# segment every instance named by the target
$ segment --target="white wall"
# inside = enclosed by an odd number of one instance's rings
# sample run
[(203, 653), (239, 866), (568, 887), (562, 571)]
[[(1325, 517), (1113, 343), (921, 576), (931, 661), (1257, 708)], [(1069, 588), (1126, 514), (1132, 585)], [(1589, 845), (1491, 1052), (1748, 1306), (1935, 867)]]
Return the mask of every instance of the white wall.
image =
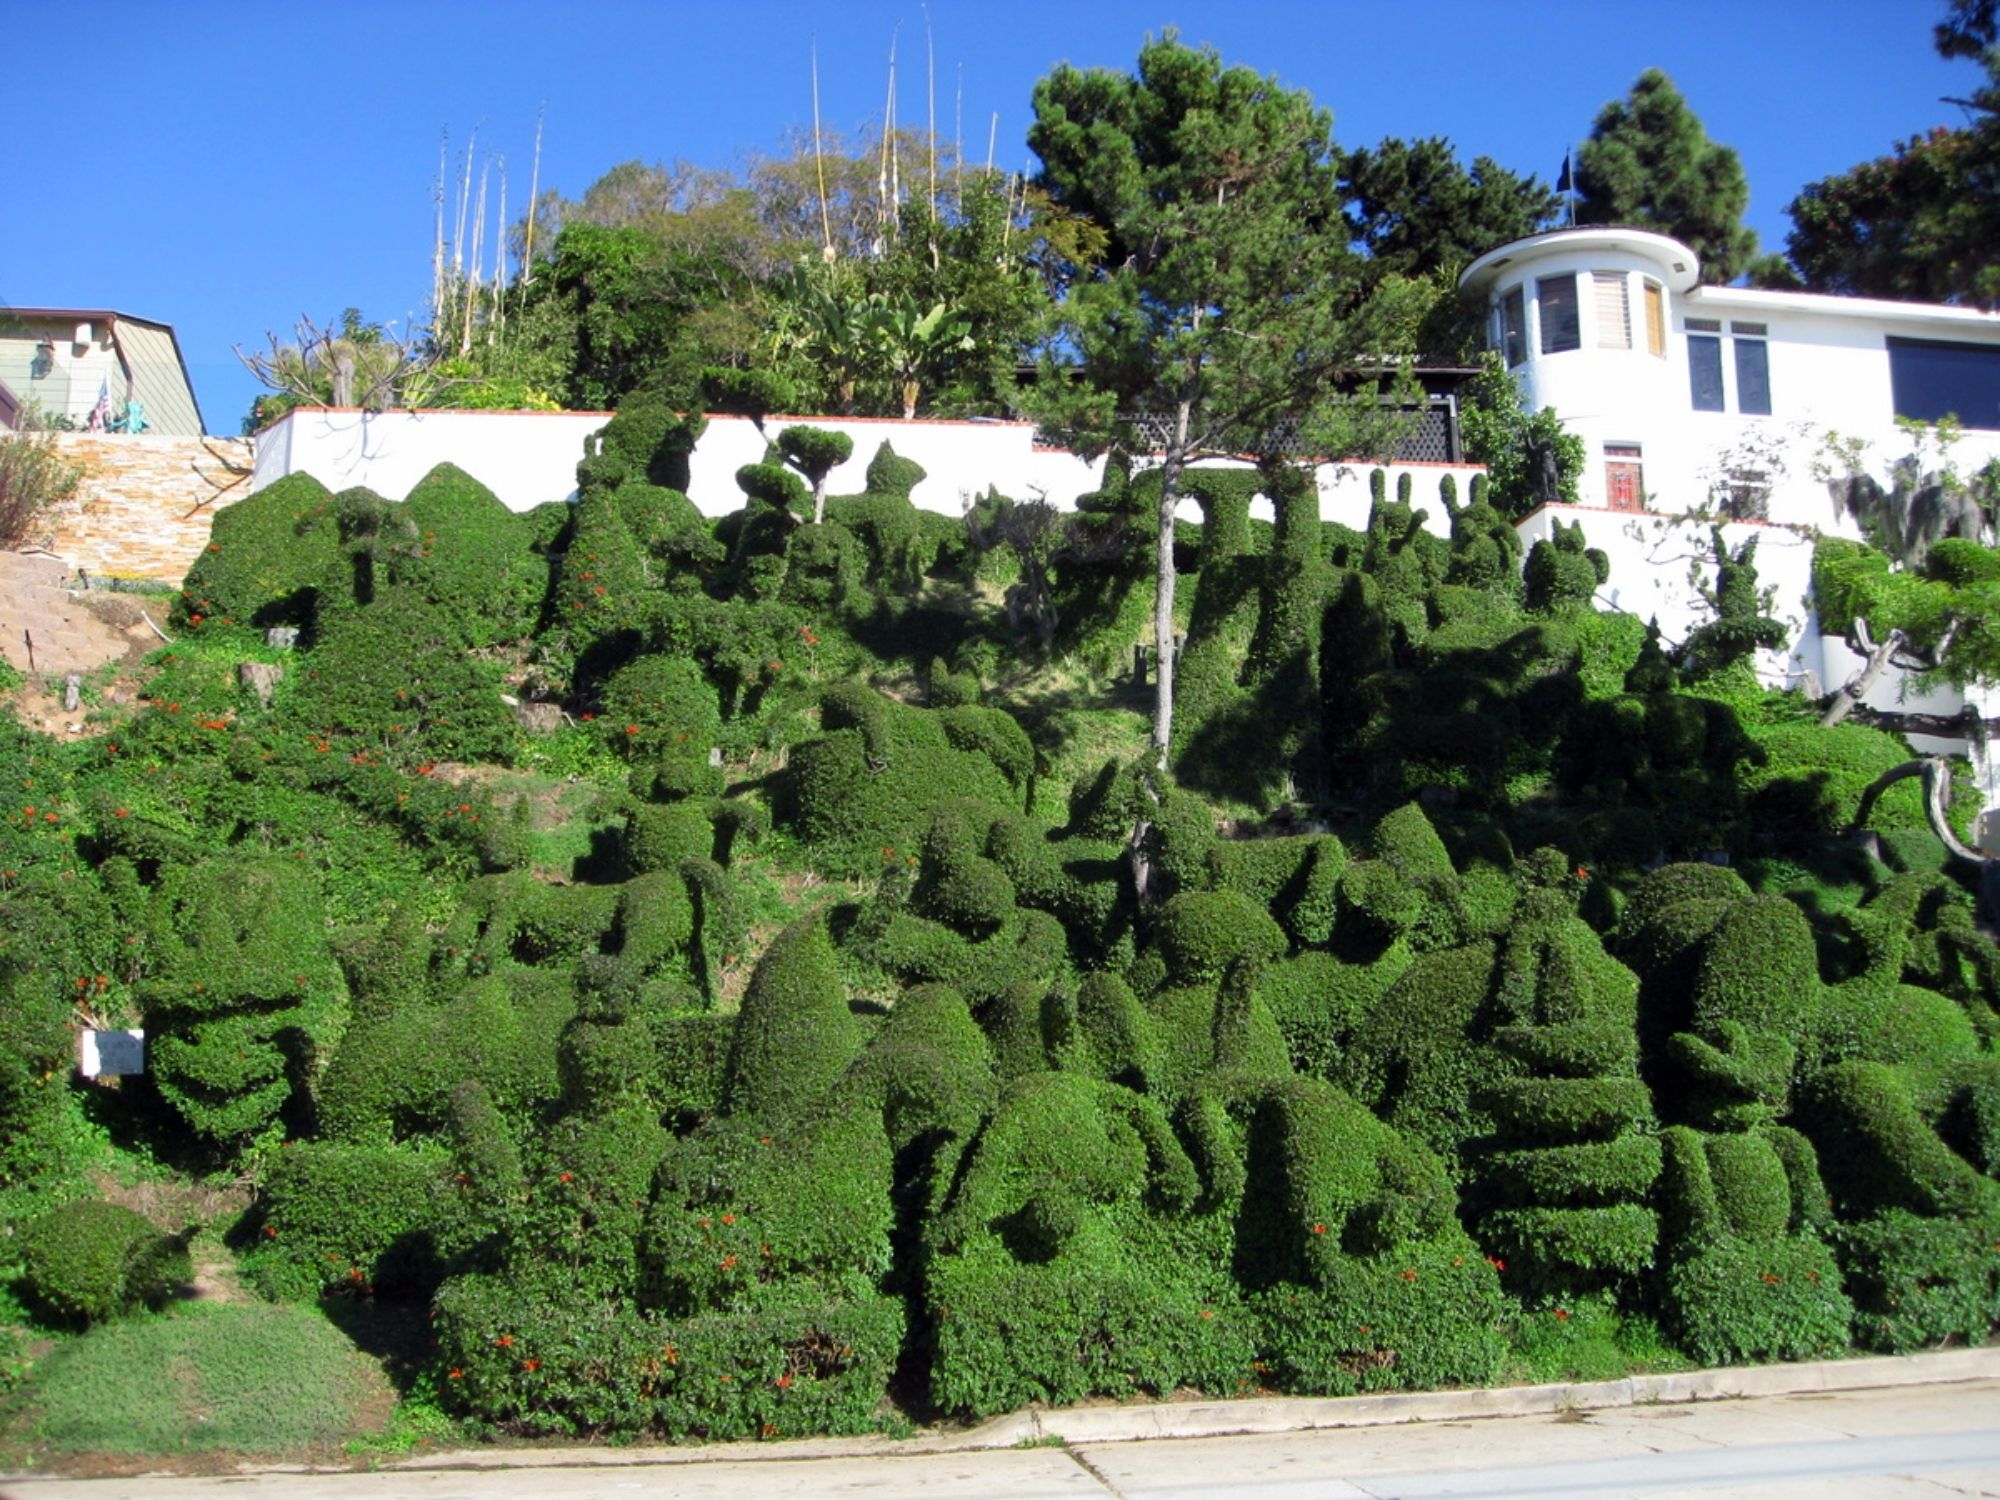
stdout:
[(439, 462), (454, 462), (492, 489), (511, 510), (524, 511), (544, 502), (574, 497), (576, 464), (584, 455), (585, 440), (608, 421), (609, 413), (416, 411), (366, 412), (354, 409), (298, 408), (256, 435), (252, 493), (291, 473), (308, 472), (335, 492), (360, 485), (399, 500)]
[[(348, 409), (300, 408), (257, 435), (252, 493), (286, 474), (308, 472), (335, 491), (362, 485), (390, 498), (401, 498), (437, 463), (451, 461), (481, 481), (516, 512), (575, 496), (575, 470), (588, 438), (609, 421), (609, 413), (402, 411), (369, 413)], [(912, 499), (922, 508), (955, 516), (991, 486), (1016, 499), (1044, 498), (1064, 510), (1101, 485), (1104, 462), (1034, 444), (1034, 427), (1025, 423), (773, 417), (765, 425), (771, 434), (796, 420), (851, 436), (854, 456), (828, 477), (830, 495), (862, 492), (867, 468), (884, 441), (927, 470)], [(749, 419), (712, 415), (690, 463), (689, 496), (706, 515), (721, 516), (740, 508), (744, 498), (733, 477), (739, 468), (762, 460), (766, 441)], [(1318, 469), (1323, 518), (1365, 528), (1369, 506), (1367, 464), (1327, 464)], [(1448, 520), (1437, 500), (1440, 477), (1450, 472), (1464, 498), (1477, 466), (1413, 464), (1388, 466), (1391, 489), (1405, 470), (1413, 475), (1413, 498), (1434, 531), (1448, 533)], [(1269, 519), (1269, 505), (1259, 500), (1251, 513)], [(1181, 514), (1198, 519), (1199, 507), (1187, 500)]]

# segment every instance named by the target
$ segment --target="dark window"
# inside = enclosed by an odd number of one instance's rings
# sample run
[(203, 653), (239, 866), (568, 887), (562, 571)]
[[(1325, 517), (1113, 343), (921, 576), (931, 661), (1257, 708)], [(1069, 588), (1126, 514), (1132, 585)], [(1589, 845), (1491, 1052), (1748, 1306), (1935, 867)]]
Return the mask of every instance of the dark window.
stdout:
[(1760, 338), (1739, 337), (1733, 339), (1737, 387), (1737, 408), (1741, 413), (1767, 415), (1772, 413), (1767, 342)]
[(1972, 345), (1923, 340), (1887, 339), (1895, 416), (1931, 422), (1950, 415), (1969, 428), (2000, 429), (2000, 346)]
[(1508, 293), (1502, 303), (1502, 321), (1505, 361), (1509, 368), (1522, 364), (1527, 356), (1525, 325), (1524, 292), (1518, 287)]
[(1690, 333), (1687, 338), (1688, 355), (1691, 383), (1692, 406), (1696, 411), (1724, 411), (1724, 389), (1720, 338), (1714, 335)]
[(1580, 329), (1576, 279), (1573, 275), (1539, 280), (1537, 285), (1540, 314), (1540, 349), (1545, 354), (1574, 350), (1580, 348)]

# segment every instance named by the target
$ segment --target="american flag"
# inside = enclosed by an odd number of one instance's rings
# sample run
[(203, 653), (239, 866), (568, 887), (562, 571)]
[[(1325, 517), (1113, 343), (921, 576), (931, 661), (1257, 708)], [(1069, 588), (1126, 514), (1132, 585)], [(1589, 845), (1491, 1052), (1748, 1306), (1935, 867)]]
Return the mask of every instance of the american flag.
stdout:
[(100, 390), (87, 419), (86, 426), (88, 430), (96, 431), (104, 429), (110, 417), (108, 381), (108, 377), (100, 381)]

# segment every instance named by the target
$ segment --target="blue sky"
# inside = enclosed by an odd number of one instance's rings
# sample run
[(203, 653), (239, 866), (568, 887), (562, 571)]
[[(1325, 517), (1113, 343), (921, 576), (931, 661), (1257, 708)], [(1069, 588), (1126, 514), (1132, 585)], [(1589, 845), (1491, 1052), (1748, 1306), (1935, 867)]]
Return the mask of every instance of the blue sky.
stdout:
[[(537, 112), (547, 109), (541, 182), (575, 196), (608, 167), (630, 158), (726, 165), (772, 151), (811, 117), (809, 53), (817, 37), (824, 120), (850, 130), (880, 118), (890, 40), (900, 24), (899, 119), (923, 123), (925, 10), (912, 0), (572, 4), (414, 0), (276, 4), (68, 2), (10, 7), (0, 177), (0, 299), (15, 305), (108, 307), (175, 323), (210, 430), (233, 433), (257, 386), (231, 354), (308, 313), (323, 320), (354, 304), (376, 319), (421, 318), (428, 280), (439, 132), (508, 157), (512, 202), (523, 201)], [(1651, 65), (1669, 72), (1715, 138), (1740, 151), (1752, 189), (1749, 219), (1770, 249), (1783, 247), (1786, 205), (1802, 184), (1886, 151), (1895, 138), (1962, 119), (1940, 96), (1968, 92), (1976, 69), (1936, 58), (1929, 32), (1945, 5), (1874, 0), (1498, 4), (1464, 0), (1255, 4), (932, 0), (940, 132), (961, 112), (968, 156), (982, 158), (990, 116), (999, 112), (999, 165), (1023, 166), (1031, 85), (1056, 62), (1129, 69), (1145, 34), (1165, 26), (1315, 96), (1346, 146), (1397, 136), (1447, 135), (1465, 160), (1481, 154), (1549, 181), (1599, 109)]]

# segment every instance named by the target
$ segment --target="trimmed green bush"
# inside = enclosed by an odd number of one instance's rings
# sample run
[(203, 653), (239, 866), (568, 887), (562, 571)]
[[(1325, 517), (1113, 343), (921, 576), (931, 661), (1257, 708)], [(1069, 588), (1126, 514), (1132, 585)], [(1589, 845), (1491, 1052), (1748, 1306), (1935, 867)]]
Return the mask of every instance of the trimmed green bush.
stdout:
[(1286, 950), (1286, 937), (1267, 912), (1237, 891), (1187, 891), (1168, 902), (1157, 919), (1157, 939), (1171, 975), (1180, 984), (1219, 979), (1230, 966), (1244, 961), (1255, 965), (1279, 956)]
[(823, 921), (805, 917), (783, 930), (760, 959), (744, 998), (729, 1064), (726, 1097), (728, 1110), (774, 1126), (797, 1122), (824, 1101), (860, 1046)]
[(272, 1300), (304, 1301), (330, 1291), (418, 1297), (434, 1288), (442, 1272), (434, 1235), (453, 1210), (444, 1159), (404, 1148), (299, 1141), (281, 1151), (258, 1201), (256, 1238), (245, 1262), (245, 1276)]
[(453, 464), (440, 464), (418, 482), (402, 503), (397, 519), (410, 530), (410, 542), (387, 560), (389, 582), (412, 590), (432, 608), (456, 622), (464, 638), (474, 647), (518, 640), (534, 630), (549, 582), (547, 562), (533, 553), (528, 528), (491, 491)]
[(312, 627), (323, 599), (339, 602), (347, 598), (352, 584), (329, 490), (308, 473), (289, 475), (216, 512), (208, 543), (190, 569), (173, 612), (176, 625), (233, 623), (258, 627)]
[(139, 1306), (159, 1304), (191, 1276), (191, 1264), (183, 1241), (160, 1232), (140, 1214), (115, 1204), (87, 1198), (57, 1207), (24, 1226), (15, 1244), (27, 1288), (36, 1302), (60, 1319), (86, 1323), (106, 1320)]

